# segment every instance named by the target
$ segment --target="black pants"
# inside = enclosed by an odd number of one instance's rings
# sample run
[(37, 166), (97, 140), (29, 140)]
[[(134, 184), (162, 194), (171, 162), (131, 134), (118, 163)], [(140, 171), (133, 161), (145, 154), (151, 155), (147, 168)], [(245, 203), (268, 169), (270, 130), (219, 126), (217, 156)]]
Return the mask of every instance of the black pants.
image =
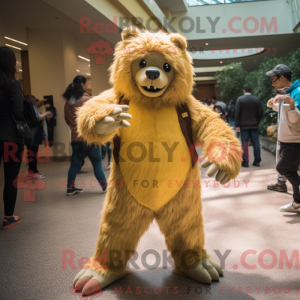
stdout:
[(37, 154), (39, 147), (40, 146), (27, 146), (27, 149), (32, 151), (34, 155), (35, 156), (31, 156), (27, 158), (31, 161), (28, 162), (29, 167), (27, 168), (35, 173), (37, 173), (38, 172), (37, 167)]
[(18, 176), (21, 164), (21, 154), (24, 148), (23, 144), (14, 143), (2, 140), (0, 140), (0, 165), (3, 157), (4, 165), (4, 174), (5, 182), (3, 196), (4, 206), (4, 210), (5, 216), (12, 216), (14, 212), (17, 194), (17, 188), (14, 184), (14, 181)]
[(300, 198), (299, 189), (300, 181), (300, 177), (297, 172), (298, 171), (298, 167), (300, 163), (300, 143), (286, 143), (280, 142), (280, 159), (278, 163), (276, 168), (278, 173), (286, 177), (288, 181), (292, 184), (293, 188), (293, 197), (295, 202), (300, 204)]

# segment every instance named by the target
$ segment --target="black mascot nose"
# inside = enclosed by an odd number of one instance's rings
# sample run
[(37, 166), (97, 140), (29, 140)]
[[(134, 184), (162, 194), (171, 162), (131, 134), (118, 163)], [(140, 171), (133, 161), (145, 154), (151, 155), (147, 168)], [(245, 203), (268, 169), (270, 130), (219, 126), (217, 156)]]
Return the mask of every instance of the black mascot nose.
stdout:
[(160, 75), (160, 74), (159, 70), (155, 69), (147, 69), (146, 71), (146, 75), (150, 80), (154, 80), (158, 78)]

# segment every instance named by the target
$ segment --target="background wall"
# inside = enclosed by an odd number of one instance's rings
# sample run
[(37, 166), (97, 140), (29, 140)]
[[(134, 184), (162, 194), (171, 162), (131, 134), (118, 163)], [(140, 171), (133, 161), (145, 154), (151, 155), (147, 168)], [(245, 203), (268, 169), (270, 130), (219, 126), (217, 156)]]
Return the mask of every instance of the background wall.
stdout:
[[(65, 102), (61, 96), (65, 90), (68, 84), (72, 82), (73, 78), (77, 75), (76, 68), (75, 40), (70, 34), (57, 30), (38, 30), (28, 29), (28, 36), (29, 60), (30, 69), (31, 85), (32, 94), (39, 99), (43, 99), (43, 96), (49, 95), (53, 95), (54, 106), (57, 112), (57, 125), (54, 132), (54, 138), (56, 143), (60, 143), (65, 148), (65, 152), (68, 156), (71, 154), (70, 143), (70, 131), (64, 120), (64, 106)], [(55, 151), (58, 149), (53, 147), (51, 149), (51, 155), (56, 155)]]

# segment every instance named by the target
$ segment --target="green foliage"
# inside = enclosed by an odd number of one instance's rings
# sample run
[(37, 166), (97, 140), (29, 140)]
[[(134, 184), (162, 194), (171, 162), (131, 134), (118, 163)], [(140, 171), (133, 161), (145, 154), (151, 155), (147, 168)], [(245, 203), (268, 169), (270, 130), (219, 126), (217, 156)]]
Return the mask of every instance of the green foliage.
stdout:
[(215, 79), (216, 77), (217, 83), (216, 87), (217, 87), (221, 88), (223, 101), (228, 103), (230, 99), (236, 99), (243, 94), (242, 89), (242, 88), (245, 83), (245, 78), (247, 74), (246, 70), (242, 67), (242, 62), (237, 62), (239, 63), (233, 63), (226, 65), (224, 69), (221, 71), (216, 72)]
[[(251, 85), (253, 89), (253, 94), (257, 96), (261, 101), (264, 110), (264, 114), (259, 126), (260, 134), (266, 135), (266, 129), (269, 125), (276, 124), (277, 120), (277, 115), (269, 115), (275, 111), (267, 107), (268, 100), (276, 93), (279, 93), (271, 85), (270, 77), (266, 75), (266, 72), (272, 70), (277, 64), (285, 64), (292, 70), (292, 79), (293, 81), (300, 78), (300, 48), (290, 52), (285, 57), (275, 57), (269, 58), (265, 57), (264, 61), (259, 65), (258, 69), (248, 73), (243, 68), (241, 63), (233, 63), (226, 66), (224, 74), (220, 75), (223, 71), (216, 73), (217, 86), (221, 88), (225, 99), (235, 99), (242, 94), (242, 86), (247, 83)], [(231, 87), (227, 86), (231, 84)], [(229, 76), (232, 78), (227, 78)]]

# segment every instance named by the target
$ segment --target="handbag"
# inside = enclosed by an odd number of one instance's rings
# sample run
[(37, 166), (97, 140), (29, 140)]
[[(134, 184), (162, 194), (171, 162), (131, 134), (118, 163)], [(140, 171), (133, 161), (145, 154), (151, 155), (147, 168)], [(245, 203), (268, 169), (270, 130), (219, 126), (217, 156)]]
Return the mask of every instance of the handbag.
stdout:
[(15, 121), (18, 133), (19, 136), (23, 138), (30, 134), (30, 128), (27, 123), (24, 117), (23, 116), (23, 120), (19, 121), (17, 121), (14, 117), (13, 115), (14, 122)]
[(22, 90), (23, 100), (23, 110), (24, 112), (22, 120), (18, 121), (17, 121), (13, 115), (12, 116), (16, 124), (18, 135), (23, 138), (29, 135), (30, 131), (30, 128), (24, 116), (25, 112), (27, 117), (28, 113), (28, 106), (26, 102), (25, 96)]

